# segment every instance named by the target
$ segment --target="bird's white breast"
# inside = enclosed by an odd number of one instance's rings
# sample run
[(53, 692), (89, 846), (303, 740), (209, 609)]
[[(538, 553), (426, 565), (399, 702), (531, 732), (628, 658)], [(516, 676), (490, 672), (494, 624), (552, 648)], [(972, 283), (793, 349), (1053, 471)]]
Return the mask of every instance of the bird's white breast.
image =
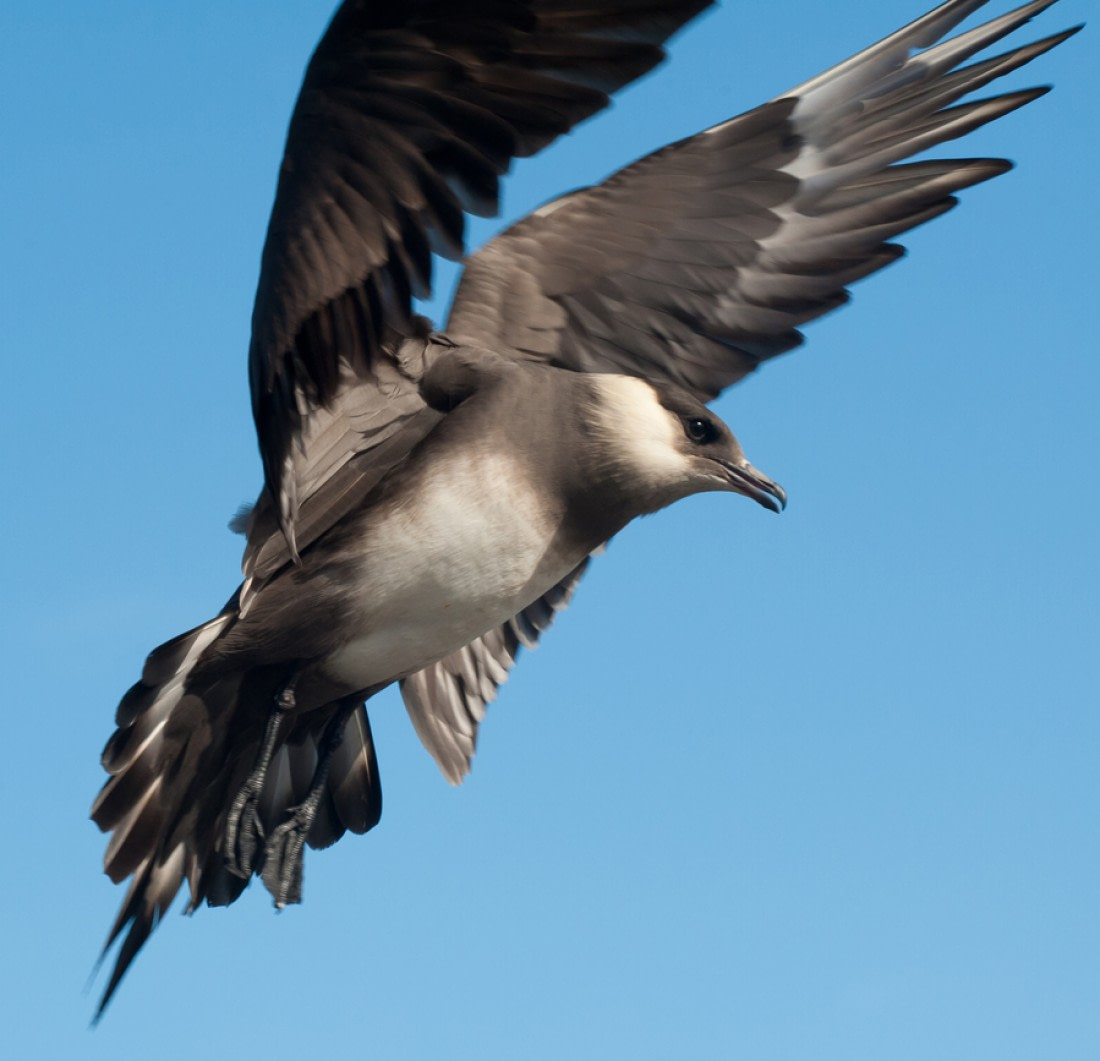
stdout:
[(468, 460), (438, 459), (402, 493), (402, 503), (387, 507), (369, 527), (363, 543), (354, 609), (357, 635), (327, 662), (325, 671), (352, 689), (366, 688), (419, 670), (509, 619), (563, 578), (583, 557), (564, 554), (552, 545), (562, 517), (549, 498), (539, 494), (518, 462), (503, 453), (485, 453)]

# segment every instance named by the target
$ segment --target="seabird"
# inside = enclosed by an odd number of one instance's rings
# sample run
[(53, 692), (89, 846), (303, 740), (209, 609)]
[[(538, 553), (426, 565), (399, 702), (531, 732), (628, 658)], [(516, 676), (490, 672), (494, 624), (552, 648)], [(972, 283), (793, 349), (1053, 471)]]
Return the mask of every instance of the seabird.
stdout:
[(597, 185), (562, 196), (510, 227), (469, 258), (446, 325), (438, 331), (412, 312), (412, 300), (430, 290), (432, 253), (464, 254), (464, 213), (495, 214), (499, 180), (514, 158), (533, 154), (608, 103), (610, 94), (659, 63), (666, 38), (709, 5), (708, 0), (449, 0), (344, 0), (311, 58), (291, 120), (255, 298), (248, 366), (266, 484), (245, 518), (244, 582), (216, 617), (154, 650), (120, 705), (102, 760), (109, 775), (91, 815), (110, 836), (104, 868), (114, 882), (132, 879), (103, 953), (125, 932), (98, 1014), (185, 880), (194, 907), (232, 903), (256, 874), (280, 905), (301, 901), (303, 846), (323, 847), (378, 823), (382, 796), (365, 701), (396, 681), (418, 734), (446, 777), (457, 784), (469, 769), (480, 721), (522, 646), (531, 646), (570, 598), (592, 555), (633, 519), (701, 490), (740, 493), (776, 512), (786, 503), (783, 489), (749, 463), (732, 433), (704, 404), (766, 360), (801, 343), (798, 327), (845, 302), (846, 287), (901, 255), (891, 239), (955, 205), (954, 193), (1010, 168), (999, 159), (904, 160), (1034, 101), (1043, 87), (960, 104), (961, 98), (1061, 43), (1080, 26), (971, 64), (970, 59), (1053, 3), (1037, 0), (949, 40), (946, 35), (986, 0), (951, 0), (863, 52), (760, 107), (650, 154)]

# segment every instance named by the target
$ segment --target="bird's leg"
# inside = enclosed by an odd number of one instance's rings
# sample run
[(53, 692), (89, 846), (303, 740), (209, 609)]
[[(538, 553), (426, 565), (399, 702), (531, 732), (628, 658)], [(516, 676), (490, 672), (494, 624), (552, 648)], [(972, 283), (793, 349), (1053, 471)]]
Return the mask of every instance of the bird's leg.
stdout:
[(303, 848), (321, 802), (325, 795), (328, 776), (334, 754), (342, 742), (347, 721), (360, 702), (360, 698), (352, 698), (344, 702), (326, 725), (318, 750), (318, 759), (306, 798), (296, 807), (292, 809), (289, 817), (272, 831), (264, 846), (264, 862), (261, 873), (261, 879), (274, 898), (275, 906), (280, 909), (289, 903), (301, 902), (303, 874)]
[(285, 685), (275, 698), (275, 703), (268, 717), (261, 747), (253, 769), (233, 799), (226, 822), (224, 852), (227, 869), (235, 875), (247, 879), (252, 875), (258, 852), (263, 849), (264, 833), (258, 810), (259, 800), (284, 718), (295, 708), (293, 680)]

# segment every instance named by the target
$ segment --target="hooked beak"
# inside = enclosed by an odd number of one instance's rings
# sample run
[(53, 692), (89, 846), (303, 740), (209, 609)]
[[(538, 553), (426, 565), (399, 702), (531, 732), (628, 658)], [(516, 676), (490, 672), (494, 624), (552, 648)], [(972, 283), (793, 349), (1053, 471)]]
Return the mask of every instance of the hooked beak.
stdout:
[(750, 498), (769, 510), (778, 513), (786, 506), (787, 496), (783, 488), (755, 468), (746, 459), (736, 464), (721, 459), (718, 462), (726, 473), (731, 490)]

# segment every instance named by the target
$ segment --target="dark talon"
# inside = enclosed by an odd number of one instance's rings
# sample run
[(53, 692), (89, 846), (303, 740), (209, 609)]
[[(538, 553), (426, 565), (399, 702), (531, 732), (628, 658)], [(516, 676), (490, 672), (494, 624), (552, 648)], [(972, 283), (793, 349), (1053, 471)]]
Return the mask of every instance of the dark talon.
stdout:
[(276, 908), (281, 909), (287, 905), (301, 903), (303, 875), (303, 848), (316, 811), (316, 807), (309, 811), (304, 804), (294, 810), (292, 816), (274, 829), (264, 849), (264, 864), (261, 874), (262, 881), (274, 898)]
[(258, 809), (259, 798), (263, 790), (268, 768), (276, 746), (282, 721), (296, 706), (292, 680), (280, 690), (275, 699), (275, 705), (268, 717), (262, 744), (254, 768), (233, 799), (226, 822), (224, 846), (225, 867), (234, 875), (247, 880), (255, 870), (265, 846), (265, 836)]
[(333, 756), (342, 741), (347, 720), (360, 702), (357, 697), (344, 702), (342, 707), (328, 722), (319, 749), (319, 756), (307, 796), (299, 806), (291, 809), (289, 817), (273, 830), (264, 847), (264, 857), (261, 879), (273, 897), (275, 906), (280, 909), (288, 904), (301, 902), (303, 877), (304, 845), (326, 792), (327, 779)]
[(225, 838), (225, 867), (236, 876), (247, 879), (252, 875), (258, 852), (264, 848), (264, 833), (258, 810), (258, 802), (264, 779), (253, 774), (245, 782), (234, 798), (227, 820)]

